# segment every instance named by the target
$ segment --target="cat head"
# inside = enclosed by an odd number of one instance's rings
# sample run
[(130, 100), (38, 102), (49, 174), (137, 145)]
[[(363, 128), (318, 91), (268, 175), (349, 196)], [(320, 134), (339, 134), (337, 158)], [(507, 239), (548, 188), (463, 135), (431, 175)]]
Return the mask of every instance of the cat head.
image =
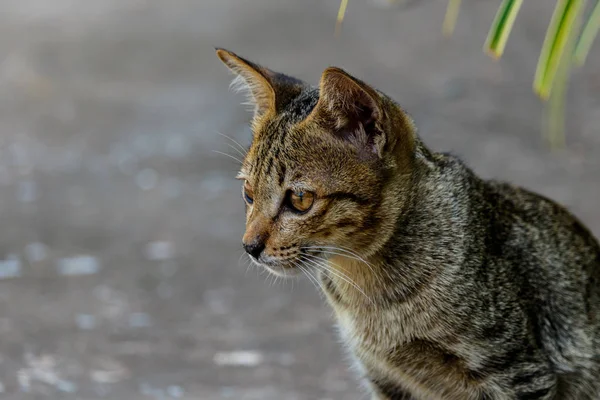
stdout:
[(246, 91), (253, 110), (252, 126), (253, 138), (238, 175), (242, 183), (242, 195), (246, 208), (246, 228), (242, 244), (253, 261), (280, 275), (289, 275), (300, 266), (317, 266), (331, 255), (342, 253), (368, 257), (378, 251), (388, 240), (408, 195), (410, 177), (415, 161), (415, 129), (411, 118), (391, 99), (343, 70), (335, 67), (327, 68), (322, 75), (317, 89), (297, 79), (267, 69), (223, 49), (217, 49), (217, 55), (236, 76), (234, 82), (235, 87)]

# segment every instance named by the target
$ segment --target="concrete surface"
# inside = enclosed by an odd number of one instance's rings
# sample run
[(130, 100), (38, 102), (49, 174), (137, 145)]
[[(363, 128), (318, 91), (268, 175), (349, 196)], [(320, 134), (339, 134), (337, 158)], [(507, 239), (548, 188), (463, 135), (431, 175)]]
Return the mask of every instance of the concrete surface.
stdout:
[(446, 0), (403, 1), (393, 7), (376, 0), (351, 1), (340, 39), (332, 37), (338, 0), (178, 0), (166, 1), (150, 0), (3, 0), (0, 4), (0, 370), (0, 398), (8, 400), (51, 399), (242, 399), (253, 400), (364, 399), (344, 360), (331, 323), (331, 312), (308, 281), (277, 283), (245, 264), (240, 244), (243, 227), (243, 208), (233, 160), (211, 151), (232, 151), (218, 131), (248, 144), (248, 117), (239, 97), (227, 91), (230, 77), (214, 55), (212, 46), (225, 47), (268, 66), (316, 83), (325, 67), (338, 64), (396, 97), (416, 118), (424, 140), (436, 149), (457, 152), (483, 176), (513, 180), (565, 203), (600, 235), (600, 157), (600, 51), (596, 45), (586, 67), (575, 72), (569, 98), (568, 149), (552, 154), (541, 137), (542, 106), (532, 93), (530, 81), (554, 2), (538, 0), (525, 4), (503, 59), (496, 63), (480, 51), (498, 1), (464, 1), (456, 33), (451, 39), (440, 35)]

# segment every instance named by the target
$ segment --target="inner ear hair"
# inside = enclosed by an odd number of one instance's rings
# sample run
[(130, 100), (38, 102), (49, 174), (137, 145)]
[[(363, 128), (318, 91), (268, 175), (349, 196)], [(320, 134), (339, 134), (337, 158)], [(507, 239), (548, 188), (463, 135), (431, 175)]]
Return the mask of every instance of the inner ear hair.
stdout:
[(237, 75), (232, 83), (232, 87), (236, 89), (245, 91), (249, 96), (249, 104), (254, 106), (255, 117), (270, 114), (277, 113), (284, 109), (286, 105), (302, 92), (303, 88), (307, 86), (300, 80), (271, 70), (254, 63), (231, 52), (223, 49), (216, 49), (217, 55), (221, 60), (233, 73)]
[(216, 49), (217, 56), (236, 76), (231, 85), (234, 90), (247, 92), (248, 98), (248, 104), (253, 105), (255, 115), (263, 115), (276, 110), (276, 101), (275, 90), (272, 83), (267, 77), (267, 71), (263, 68), (231, 52), (224, 49)]

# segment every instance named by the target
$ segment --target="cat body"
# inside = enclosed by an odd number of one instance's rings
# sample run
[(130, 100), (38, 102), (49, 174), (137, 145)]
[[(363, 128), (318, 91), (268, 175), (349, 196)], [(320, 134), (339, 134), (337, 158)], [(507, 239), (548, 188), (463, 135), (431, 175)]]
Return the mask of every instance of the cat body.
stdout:
[(240, 171), (247, 210), (244, 246), (253, 261), (274, 273), (286, 276), (300, 271), (317, 278), (334, 310), (341, 336), (374, 400), (422, 399), (600, 399), (600, 246), (594, 237), (567, 209), (535, 193), (501, 182), (482, 180), (453, 155), (431, 152), (418, 137), (412, 120), (391, 98), (337, 68), (326, 69), (317, 88), (259, 66), (232, 53), (218, 49), (219, 56), (244, 85), (254, 106), (253, 140)]
[[(560, 206), (525, 190), (501, 183), (481, 181), (470, 173), (460, 161), (441, 155), (437, 158), (452, 165), (448, 177), (442, 170), (433, 172), (429, 187), (416, 204), (427, 200), (431, 208), (418, 208), (399, 225), (385, 257), (370, 262), (385, 271), (387, 292), (376, 306), (371, 306), (345, 282), (324, 275), (329, 302), (335, 309), (341, 334), (361, 365), (367, 379), (383, 399), (465, 399), (595, 399), (599, 397), (600, 364), (599, 359), (598, 288), (600, 251), (594, 238), (582, 225)], [(335, 259), (335, 263), (347, 270), (361, 268), (360, 262)], [(443, 193), (455, 192), (452, 198), (434, 195), (439, 190)], [(464, 169), (465, 174), (456, 174), (457, 169)]]

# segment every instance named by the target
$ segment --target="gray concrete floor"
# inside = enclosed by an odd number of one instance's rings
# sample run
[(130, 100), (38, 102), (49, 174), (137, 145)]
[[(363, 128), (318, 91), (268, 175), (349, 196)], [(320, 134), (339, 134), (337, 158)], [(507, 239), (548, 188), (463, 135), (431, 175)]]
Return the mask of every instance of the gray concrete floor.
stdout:
[(480, 51), (498, 1), (466, 1), (454, 37), (441, 37), (445, 0), (406, 1), (390, 8), (382, 1), (351, 1), (341, 38), (332, 37), (338, 0), (175, 0), (171, 1), (145, 0), (3, 0), (0, 4), (0, 324), (0, 398), (9, 400), (40, 399), (258, 399), (262, 400), (365, 399), (348, 369), (332, 327), (331, 312), (308, 281), (270, 284), (270, 279), (240, 261), (243, 212), (233, 161), (210, 150), (230, 151), (219, 131), (248, 144), (248, 117), (239, 97), (227, 91), (230, 76), (214, 55), (212, 46), (225, 47), (278, 70), (318, 83), (320, 72), (329, 65), (339, 65), (394, 96), (417, 119), (423, 139), (435, 150), (451, 150), (462, 157), (483, 176), (512, 180), (565, 203), (600, 235), (600, 157), (600, 52), (596, 45), (586, 67), (575, 72), (569, 97), (568, 149), (550, 153), (541, 136), (542, 105), (530, 90), (535, 64), (554, 2), (538, 0), (525, 5), (503, 59), (496, 63)]

